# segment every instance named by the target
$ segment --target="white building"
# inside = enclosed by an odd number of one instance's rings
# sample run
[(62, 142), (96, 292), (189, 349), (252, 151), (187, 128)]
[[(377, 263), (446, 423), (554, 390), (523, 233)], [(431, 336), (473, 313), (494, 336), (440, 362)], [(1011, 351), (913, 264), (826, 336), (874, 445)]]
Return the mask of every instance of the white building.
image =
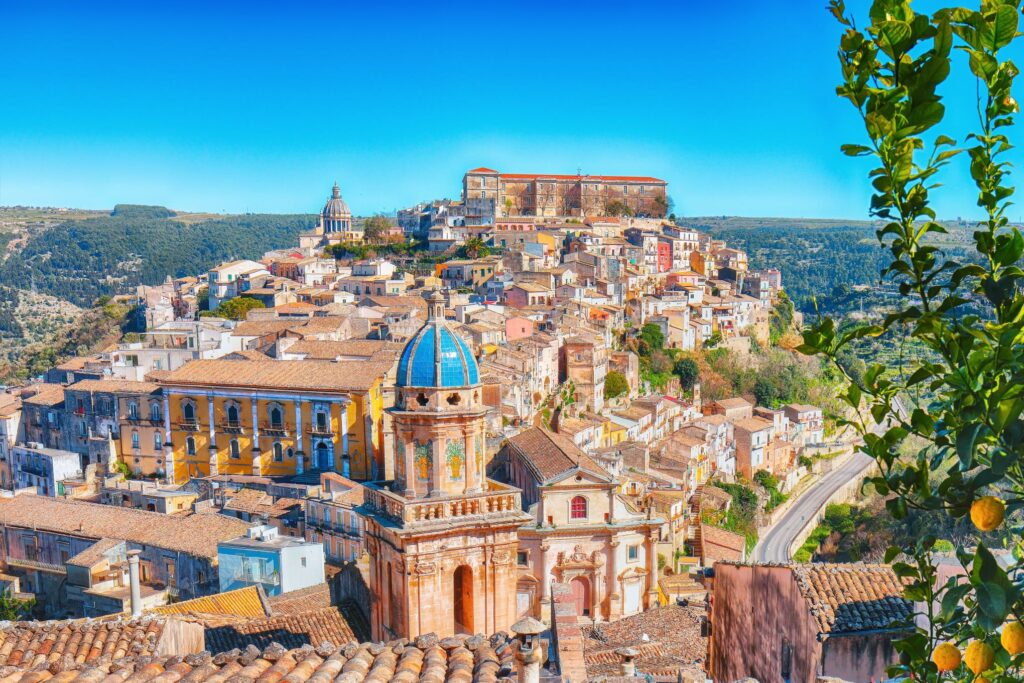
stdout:
[(218, 563), (220, 592), (260, 584), (269, 596), (277, 595), (323, 583), (325, 579), (325, 562), (324, 547), (321, 543), (309, 542), (300, 538), (279, 535), (277, 528), (267, 525), (251, 527), (245, 536), (218, 543)]
[(63, 496), (65, 492), (63, 482), (67, 479), (81, 478), (83, 475), (80, 455), (74, 452), (44, 447), (40, 444), (31, 443), (23, 445), (16, 445), (11, 450), (11, 470), (15, 488), (23, 488), (34, 487), (39, 495), (52, 496)]

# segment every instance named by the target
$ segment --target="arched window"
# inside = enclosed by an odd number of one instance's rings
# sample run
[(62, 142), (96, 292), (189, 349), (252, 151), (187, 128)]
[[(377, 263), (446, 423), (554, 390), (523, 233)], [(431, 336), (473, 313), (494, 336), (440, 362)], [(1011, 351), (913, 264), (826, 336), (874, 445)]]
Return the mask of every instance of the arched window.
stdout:
[(138, 404), (134, 401), (128, 403), (128, 414), (130, 419), (137, 419), (138, 415)]
[(187, 455), (196, 455), (196, 443), (194, 437), (190, 436), (186, 438), (186, 451)]
[(281, 442), (274, 442), (273, 447), (274, 461), (279, 462), (283, 462), (283, 448)]
[(131, 438), (132, 448), (137, 449), (140, 447), (139, 434), (136, 430), (131, 433)]
[(279, 429), (283, 427), (283, 411), (280, 405), (272, 404), (269, 411), (270, 422), (271, 428)]
[(239, 423), (239, 409), (237, 404), (229, 403), (226, 409), (227, 421), (230, 426), (237, 426)]
[(161, 406), (159, 402), (155, 401), (150, 403), (150, 420), (156, 422), (160, 421), (162, 419), (161, 412)]
[(229, 444), (230, 456), (231, 458), (238, 459), (240, 458), (240, 450), (238, 441), (236, 439), (232, 439)]
[(187, 399), (182, 401), (182, 410), (183, 420), (188, 423), (193, 423), (196, 421), (195, 406), (193, 402)]
[(163, 436), (161, 432), (157, 431), (154, 434), (154, 448), (158, 451), (163, 448)]
[(587, 519), (588, 513), (588, 504), (587, 499), (583, 496), (576, 496), (571, 500), (570, 509), (570, 519), (575, 520), (583, 520)]

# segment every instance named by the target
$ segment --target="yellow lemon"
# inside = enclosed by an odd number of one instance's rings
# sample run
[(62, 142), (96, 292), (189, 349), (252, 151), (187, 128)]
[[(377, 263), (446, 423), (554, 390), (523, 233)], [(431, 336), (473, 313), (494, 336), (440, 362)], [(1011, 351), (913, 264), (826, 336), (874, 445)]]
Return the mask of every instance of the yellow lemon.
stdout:
[(979, 676), (975, 678), (974, 683), (990, 683), (989, 679), (986, 678), (982, 676)]
[(933, 650), (932, 659), (940, 672), (946, 672), (957, 668), (961, 662), (961, 654), (957, 647), (951, 643), (947, 642), (939, 645)]
[(1003, 629), (1000, 640), (1003, 647), (1010, 654), (1014, 656), (1024, 652), (1024, 626), (1019, 622), (1015, 621), (1007, 624)]
[(970, 511), (971, 520), (978, 529), (985, 532), (994, 530), (1002, 523), (1005, 515), (1005, 504), (999, 499), (992, 496), (985, 496), (975, 501), (972, 505)]
[(988, 670), (992, 667), (994, 660), (994, 651), (989, 645), (982, 641), (973, 641), (967, 647), (964, 654), (964, 661), (969, 669), (976, 674), (980, 674)]

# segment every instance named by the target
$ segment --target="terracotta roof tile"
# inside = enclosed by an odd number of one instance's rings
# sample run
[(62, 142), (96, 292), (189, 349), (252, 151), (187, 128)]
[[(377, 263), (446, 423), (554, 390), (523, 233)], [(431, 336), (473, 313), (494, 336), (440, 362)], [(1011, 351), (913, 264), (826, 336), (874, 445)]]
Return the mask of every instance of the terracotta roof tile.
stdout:
[(146, 656), (154, 654), (164, 626), (163, 620), (143, 618), (139, 620), (100, 622), (81, 620), (50, 622), (10, 622), (0, 630), (0, 667), (9, 666), (23, 668), (49, 665), (65, 658), (79, 664), (92, 664), (101, 657), (120, 658), (128, 656)]
[(260, 361), (214, 359), (210, 360), (194, 360), (160, 378), (160, 383), (164, 385), (210, 385), (255, 388), (260, 387), (288, 390), (332, 391), (367, 390), (390, 371), (392, 365), (388, 363), (358, 361), (288, 360)]
[(218, 541), (239, 537), (250, 526), (241, 520), (216, 514), (170, 515), (112, 506), (31, 495), (20, 495), (9, 498), (0, 498), (0, 524), (99, 539), (119, 539), (186, 553), (200, 557), (216, 558)]
[(910, 624), (913, 604), (903, 597), (903, 585), (891, 567), (882, 565), (839, 565), (811, 564), (793, 566), (792, 570), (798, 586), (806, 601), (811, 614), (816, 620), (822, 633), (843, 632), (893, 628), (905, 628)]

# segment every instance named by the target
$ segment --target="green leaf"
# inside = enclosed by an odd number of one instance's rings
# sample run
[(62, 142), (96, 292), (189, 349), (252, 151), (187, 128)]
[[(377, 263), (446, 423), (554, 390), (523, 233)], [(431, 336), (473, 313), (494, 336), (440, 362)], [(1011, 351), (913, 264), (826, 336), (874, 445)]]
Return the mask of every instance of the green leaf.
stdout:
[(969, 470), (973, 462), (974, 450), (978, 435), (982, 427), (981, 423), (974, 423), (958, 431), (956, 439), (956, 451), (961, 464), (961, 470)]

